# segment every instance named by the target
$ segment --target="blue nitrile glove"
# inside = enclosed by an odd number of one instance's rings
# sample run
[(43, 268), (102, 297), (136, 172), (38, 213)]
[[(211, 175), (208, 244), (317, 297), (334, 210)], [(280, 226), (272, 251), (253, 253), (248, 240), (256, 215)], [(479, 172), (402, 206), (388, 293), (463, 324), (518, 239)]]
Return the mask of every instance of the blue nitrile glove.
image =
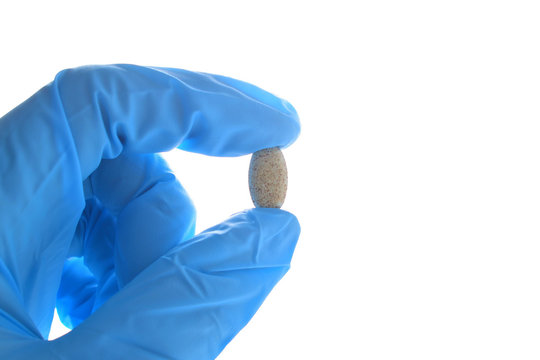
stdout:
[[(53, 82), (0, 119), (0, 359), (213, 359), (250, 319), (273, 287), (287, 271), (300, 229), (296, 218), (290, 213), (277, 209), (251, 209), (242, 212), (194, 237), (195, 210), (185, 191), (157, 153), (176, 148), (216, 156), (237, 156), (268, 147), (290, 145), (300, 133), (296, 111), (286, 102), (252, 85), (225, 77), (174, 69), (118, 65), (77, 68), (60, 72)], [(74, 330), (59, 339), (47, 341), (55, 305), (63, 322)]]

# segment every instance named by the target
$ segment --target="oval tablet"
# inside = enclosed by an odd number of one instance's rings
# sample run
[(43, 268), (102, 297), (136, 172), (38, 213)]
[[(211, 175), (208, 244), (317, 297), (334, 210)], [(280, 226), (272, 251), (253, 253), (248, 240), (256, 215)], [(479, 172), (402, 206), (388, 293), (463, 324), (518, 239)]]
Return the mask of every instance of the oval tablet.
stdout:
[(263, 149), (253, 153), (250, 164), (249, 173), (249, 187), (252, 200), (256, 207), (271, 208), (281, 208), (285, 199), (287, 188), (287, 170), (285, 160), (281, 150), (277, 147), (270, 148)]

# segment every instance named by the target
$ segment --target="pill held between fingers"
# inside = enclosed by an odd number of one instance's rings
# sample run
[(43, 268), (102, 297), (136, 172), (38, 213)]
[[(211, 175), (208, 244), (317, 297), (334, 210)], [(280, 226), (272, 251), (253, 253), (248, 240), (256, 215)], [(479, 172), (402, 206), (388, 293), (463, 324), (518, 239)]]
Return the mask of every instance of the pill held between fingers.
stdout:
[(249, 187), (252, 200), (256, 207), (269, 208), (281, 208), (285, 199), (287, 188), (287, 170), (284, 157), (279, 147), (263, 149), (253, 153), (250, 164), (249, 173)]

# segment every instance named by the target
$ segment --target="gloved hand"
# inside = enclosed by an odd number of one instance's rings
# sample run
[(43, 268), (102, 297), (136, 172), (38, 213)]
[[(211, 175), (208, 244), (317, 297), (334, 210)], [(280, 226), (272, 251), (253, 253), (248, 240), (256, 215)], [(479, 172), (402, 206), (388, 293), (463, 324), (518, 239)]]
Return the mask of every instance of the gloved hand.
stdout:
[[(225, 77), (174, 69), (119, 65), (76, 68), (60, 72), (54, 81), (0, 119), (0, 359), (214, 359), (254, 314), (272, 288), (288, 269), (300, 229), (296, 218), (290, 213), (277, 209), (252, 209), (240, 212), (218, 225), (194, 237), (195, 209), (185, 191), (157, 153), (177, 148), (213, 156), (234, 156), (251, 153), (263, 148), (290, 145), (300, 133), (297, 113), (288, 103), (252, 85)], [(63, 322), (74, 330), (59, 339), (47, 341), (55, 305)]]

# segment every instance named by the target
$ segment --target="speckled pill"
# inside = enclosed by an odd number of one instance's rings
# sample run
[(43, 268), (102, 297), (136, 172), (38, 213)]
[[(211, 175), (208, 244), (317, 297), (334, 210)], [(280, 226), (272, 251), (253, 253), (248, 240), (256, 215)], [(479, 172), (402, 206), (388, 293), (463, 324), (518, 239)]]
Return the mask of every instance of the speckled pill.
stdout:
[(286, 197), (288, 179), (287, 178), (287, 170), (284, 157), (279, 147), (263, 149), (253, 153), (250, 164), (249, 173), (249, 187), (252, 200), (256, 207), (269, 208), (281, 208)]

